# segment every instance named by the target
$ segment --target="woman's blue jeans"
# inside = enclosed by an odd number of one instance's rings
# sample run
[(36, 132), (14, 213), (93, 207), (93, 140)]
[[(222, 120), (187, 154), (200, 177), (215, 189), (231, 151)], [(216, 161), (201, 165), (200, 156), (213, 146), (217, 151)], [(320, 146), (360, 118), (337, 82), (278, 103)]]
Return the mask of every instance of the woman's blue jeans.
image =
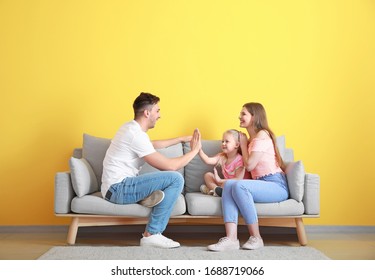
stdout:
[(238, 217), (240, 212), (246, 224), (253, 224), (258, 222), (257, 212), (255, 207), (255, 203), (271, 203), (280, 202), (288, 199), (289, 194), (287, 181), (284, 173), (275, 173), (277, 174), (268, 175), (255, 180), (227, 180), (223, 188), (222, 201), (223, 215), (225, 223), (238, 223)]
[(148, 223), (145, 229), (152, 234), (162, 233), (165, 229), (168, 223), (171, 213), (178, 198), (182, 191), (184, 184), (184, 179), (180, 173), (173, 171), (161, 171), (159, 172), (155, 172), (144, 174), (134, 177), (125, 178), (122, 182), (114, 184), (108, 189), (112, 194), (109, 200), (110, 202), (118, 204), (133, 204), (145, 198), (155, 191), (160, 190), (164, 191), (165, 196), (162, 202), (152, 208)]

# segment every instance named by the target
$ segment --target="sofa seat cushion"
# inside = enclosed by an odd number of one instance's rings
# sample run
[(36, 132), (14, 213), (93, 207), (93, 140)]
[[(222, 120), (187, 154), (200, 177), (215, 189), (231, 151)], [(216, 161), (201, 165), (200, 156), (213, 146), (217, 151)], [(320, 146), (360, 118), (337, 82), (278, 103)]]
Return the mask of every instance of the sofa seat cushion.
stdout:
[(187, 211), (190, 215), (203, 216), (207, 215), (209, 216), (213, 215), (214, 216), (222, 216), (222, 212), (221, 199), (220, 197), (215, 197), (210, 195), (206, 195), (199, 192), (191, 192), (185, 194), (186, 203), (187, 207)]
[[(190, 215), (199, 216), (213, 215), (214, 216), (222, 216), (221, 197), (215, 197), (196, 192), (192, 193), (186, 193), (185, 198), (186, 200), (187, 210)], [(302, 215), (304, 212), (304, 206), (302, 202), (298, 202), (293, 199), (289, 199), (279, 203), (256, 203), (257, 212), (259, 216), (287, 216)]]
[[(82, 197), (75, 197), (72, 201), (71, 206), (71, 210), (76, 213), (81, 214), (106, 215), (117, 216), (147, 217), (150, 215), (152, 208), (148, 208), (137, 204), (120, 205), (109, 202), (103, 199), (100, 191), (90, 195), (86, 195)], [(184, 198), (182, 195), (180, 195), (172, 212), (172, 216), (181, 215), (186, 212), (186, 206)]]

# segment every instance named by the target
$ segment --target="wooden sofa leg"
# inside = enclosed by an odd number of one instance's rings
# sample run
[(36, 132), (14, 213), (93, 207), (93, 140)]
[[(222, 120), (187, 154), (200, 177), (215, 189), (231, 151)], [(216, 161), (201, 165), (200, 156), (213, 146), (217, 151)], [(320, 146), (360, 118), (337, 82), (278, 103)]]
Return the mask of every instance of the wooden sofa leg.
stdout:
[(307, 238), (302, 218), (295, 218), (296, 228), (298, 239), (300, 244), (303, 246), (307, 245)]
[(78, 230), (79, 218), (77, 217), (73, 217), (70, 225), (69, 228), (67, 239), (67, 243), (70, 245), (74, 245), (75, 243)]

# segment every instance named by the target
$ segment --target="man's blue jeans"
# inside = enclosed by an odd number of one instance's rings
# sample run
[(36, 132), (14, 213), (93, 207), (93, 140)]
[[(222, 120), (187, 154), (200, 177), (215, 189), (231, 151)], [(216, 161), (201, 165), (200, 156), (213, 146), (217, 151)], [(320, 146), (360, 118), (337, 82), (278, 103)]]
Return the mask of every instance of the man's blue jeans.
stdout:
[(240, 212), (247, 225), (248, 224), (253, 224), (258, 222), (257, 212), (255, 206), (255, 202), (260, 203), (269, 203), (280, 202), (288, 199), (289, 194), (287, 181), (284, 173), (277, 173), (276, 174), (268, 175), (256, 180), (227, 180), (223, 188), (222, 201), (223, 215), (225, 223), (238, 223), (238, 217)]
[(160, 190), (164, 191), (165, 196), (162, 202), (152, 208), (146, 230), (152, 234), (162, 233), (165, 229), (168, 223), (171, 213), (178, 198), (182, 191), (184, 184), (184, 179), (180, 173), (173, 171), (159, 171), (161, 172), (156, 172), (144, 174), (134, 177), (125, 178), (122, 182), (114, 184), (108, 189), (112, 194), (109, 200), (110, 202), (118, 204), (133, 204), (145, 198), (155, 191)]

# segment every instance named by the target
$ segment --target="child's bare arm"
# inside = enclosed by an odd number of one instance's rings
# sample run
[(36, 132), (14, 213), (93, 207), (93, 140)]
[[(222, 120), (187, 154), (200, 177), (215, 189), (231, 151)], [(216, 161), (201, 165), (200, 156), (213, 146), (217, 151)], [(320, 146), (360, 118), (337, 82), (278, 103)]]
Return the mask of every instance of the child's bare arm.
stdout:
[(220, 178), (220, 177), (216, 168), (215, 166), (214, 171), (214, 178), (216, 182), (219, 186), (222, 186), (225, 182), (227, 180)]
[(200, 158), (201, 156), (202, 161), (206, 163), (207, 164), (212, 165), (216, 165), (218, 162), (220, 157), (220, 153), (212, 157), (207, 156), (204, 152), (203, 149), (200, 149), (199, 154)]

